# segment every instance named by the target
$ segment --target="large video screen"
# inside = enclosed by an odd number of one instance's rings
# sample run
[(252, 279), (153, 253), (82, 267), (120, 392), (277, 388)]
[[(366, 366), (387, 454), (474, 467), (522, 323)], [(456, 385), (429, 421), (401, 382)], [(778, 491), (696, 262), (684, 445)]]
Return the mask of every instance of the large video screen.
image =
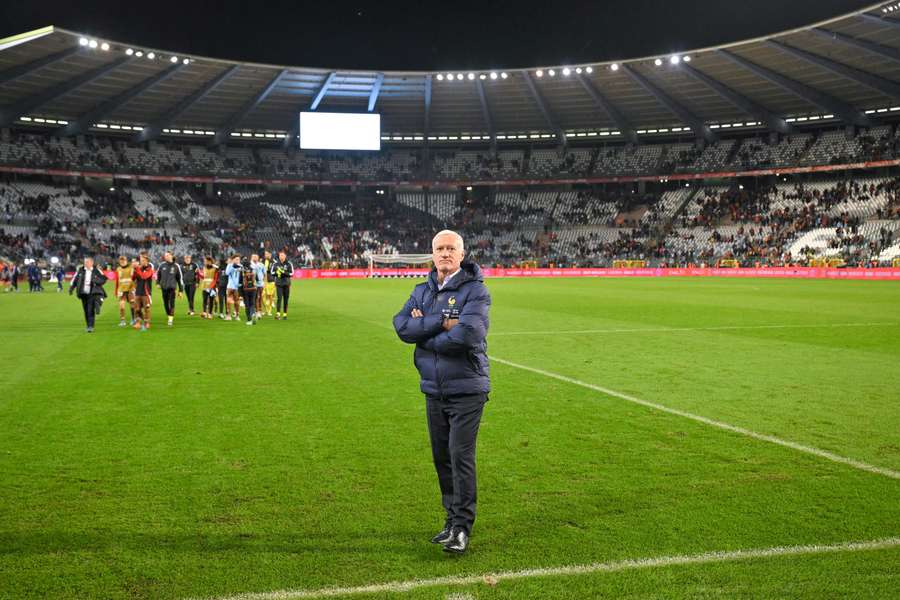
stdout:
[(358, 114), (315, 112), (301, 112), (299, 132), (300, 136), (300, 148), (305, 149), (348, 150), (366, 150), (377, 151), (381, 149), (381, 136), (380, 115), (371, 113)]

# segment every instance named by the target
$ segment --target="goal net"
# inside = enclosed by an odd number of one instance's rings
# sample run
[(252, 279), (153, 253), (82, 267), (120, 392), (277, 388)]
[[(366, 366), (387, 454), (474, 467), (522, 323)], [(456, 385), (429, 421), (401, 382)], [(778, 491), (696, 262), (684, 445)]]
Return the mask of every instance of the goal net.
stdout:
[(371, 254), (369, 257), (369, 277), (373, 276), (376, 267), (386, 266), (394, 268), (411, 267), (423, 267), (430, 266), (432, 259), (432, 254)]

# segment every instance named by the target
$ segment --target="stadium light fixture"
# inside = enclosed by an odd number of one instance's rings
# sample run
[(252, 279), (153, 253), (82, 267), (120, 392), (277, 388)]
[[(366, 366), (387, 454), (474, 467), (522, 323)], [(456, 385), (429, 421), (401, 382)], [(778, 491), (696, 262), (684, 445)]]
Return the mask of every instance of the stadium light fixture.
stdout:
[(577, 67), (575, 70), (575, 71), (577, 74), (581, 74), (583, 71), (583, 69), (581, 67)]
[(134, 54), (134, 50), (131, 48), (129, 48), (125, 51), (126, 55), (131, 56)]
[(101, 44), (101, 50), (105, 51), (109, 51), (110, 49), (110, 45), (107, 43), (105, 42)]
[(540, 78), (543, 77), (544, 74), (543, 70), (538, 69), (535, 73), (536, 76)]
[(614, 72), (619, 70), (619, 65), (616, 63), (612, 63), (614, 64), (610, 65), (610, 69)]
[(170, 62), (173, 63), (173, 64), (178, 62), (178, 58), (177, 56), (173, 56), (170, 58)]
[(143, 56), (143, 52), (141, 51), (136, 51), (135, 54), (136, 57), (141, 57)]
[(456, 75), (457, 80), (462, 81), (464, 77), (462, 73), (460, 73)]
[(555, 70), (554, 69), (550, 69), (548, 72), (548, 74), (550, 77), (554, 77), (556, 74)]
[(444, 75), (442, 74), (438, 74), (437, 73), (436, 78), (439, 81), (443, 81), (444, 79)]
[(184, 58), (182, 62), (183, 62), (184, 65), (188, 65), (191, 62), (190, 59), (186, 58)]
[(154, 60), (155, 58), (155, 54), (154, 52), (150, 52), (147, 54), (147, 58), (150, 60)]
[(490, 74), (490, 78), (493, 80), (495, 80), (498, 78), (498, 74), (495, 72), (491, 72)]
[(450, 81), (454, 80), (454, 76), (452, 73), (448, 73), (446, 77), (448, 81)]
[(679, 64), (681, 59), (679, 55), (674, 55), (670, 57), (670, 64), (675, 65)]
[(83, 46), (88, 46), (89, 42), (90, 41), (86, 38), (82, 37), (80, 38), (79, 39), (79, 45), (85, 47)]
[(88, 46), (92, 49), (96, 49), (98, 46), (98, 42), (95, 40), (90, 40), (88, 44)]
[(593, 72), (593, 68), (590, 66), (589, 66), (585, 68), (585, 72), (588, 74), (592, 74)]
[(467, 76), (467, 77), (470, 81), (475, 79), (475, 74), (471, 72), (469, 72)]
[(565, 67), (564, 69), (563, 67), (562, 74), (565, 76), (569, 76), (571, 73), (571, 69), (567, 67)]
[(691, 56), (687, 55), (682, 58), (683, 61), (688, 63), (692, 61)]
[(505, 72), (501, 72), (501, 78), (505, 80), (506, 79), (508, 78), (508, 74)]
[(487, 77), (487, 75), (483, 73), (479, 75), (479, 79), (481, 80), (485, 80)]
[(663, 62), (661, 59), (657, 58), (654, 62), (654, 63), (657, 67), (662, 66)]

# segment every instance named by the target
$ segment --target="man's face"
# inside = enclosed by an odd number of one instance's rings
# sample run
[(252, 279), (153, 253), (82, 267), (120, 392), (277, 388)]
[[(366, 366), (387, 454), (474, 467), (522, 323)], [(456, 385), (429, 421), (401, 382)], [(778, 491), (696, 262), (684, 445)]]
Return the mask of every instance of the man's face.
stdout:
[(184, 258), (184, 263), (186, 264), (190, 264), (192, 261), (192, 257), (189, 255), (185, 255)]
[(272, 255), (271, 254), (270, 252), (266, 251), (264, 256), (266, 260), (271, 260)]
[(232, 260), (232, 264), (235, 266), (239, 266), (240, 264), (240, 256), (235, 256)]
[(172, 262), (173, 258), (172, 254), (170, 252), (166, 252), (164, 255), (164, 260), (167, 262)]
[(259, 260), (259, 256), (255, 254), (251, 255), (251, 262), (254, 263), (258, 262)]
[(284, 252), (280, 252), (282, 253), (279, 253), (279, 258), (282, 262), (286, 260), (286, 255)]
[(144, 256), (141, 256), (139, 260), (139, 264), (142, 266), (146, 266), (148, 265), (149, 261), (148, 257)]
[(433, 261), (437, 270), (442, 273), (446, 274), (453, 273), (459, 268), (464, 256), (464, 251), (457, 247), (458, 239), (454, 236), (446, 234), (435, 239), (433, 243)]
[(119, 265), (123, 268), (125, 268), (128, 264), (128, 262), (126, 258), (122, 257), (119, 260)]
[(84, 268), (89, 269), (93, 268), (94, 264), (94, 263), (93, 259), (89, 258), (85, 258), (84, 261)]

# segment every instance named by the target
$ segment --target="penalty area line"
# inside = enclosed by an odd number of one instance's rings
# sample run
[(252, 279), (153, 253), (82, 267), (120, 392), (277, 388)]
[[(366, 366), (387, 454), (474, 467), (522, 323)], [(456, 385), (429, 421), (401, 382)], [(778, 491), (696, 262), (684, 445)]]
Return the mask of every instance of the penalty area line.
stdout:
[(249, 593), (209, 598), (206, 600), (281, 600), (312, 599), (382, 593), (401, 593), (425, 588), (455, 586), (467, 586), (480, 584), (495, 585), (500, 582), (535, 578), (575, 576), (598, 573), (612, 573), (630, 570), (716, 563), (768, 558), (880, 550), (900, 547), (900, 536), (869, 541), (771, 547), (767, 548), (708, 552), (690, 555), (677, 555), (555, 567), (536, 568), (513, 571), (505, 571), (475, 575), (447, 576), (428, 579), (417, 579), (364, 585), (352, 587), (328, 587), (316, 589), (295, 589), (256, 593)]
[(658, 411), (689, 419), (703, 424), (758, 440), (778, 445), (834, 462), (846, 465), (864, 471), (900, 480), (900, 472), (890, 469), (872, 465), (827, 451), (770, 435), (761, 433), (685, 411), (642, 399), (620, 392), (563, 375), (517, 363), (491, 356), (489, 360), (511, 367), (530, 372), (585, 388)]

